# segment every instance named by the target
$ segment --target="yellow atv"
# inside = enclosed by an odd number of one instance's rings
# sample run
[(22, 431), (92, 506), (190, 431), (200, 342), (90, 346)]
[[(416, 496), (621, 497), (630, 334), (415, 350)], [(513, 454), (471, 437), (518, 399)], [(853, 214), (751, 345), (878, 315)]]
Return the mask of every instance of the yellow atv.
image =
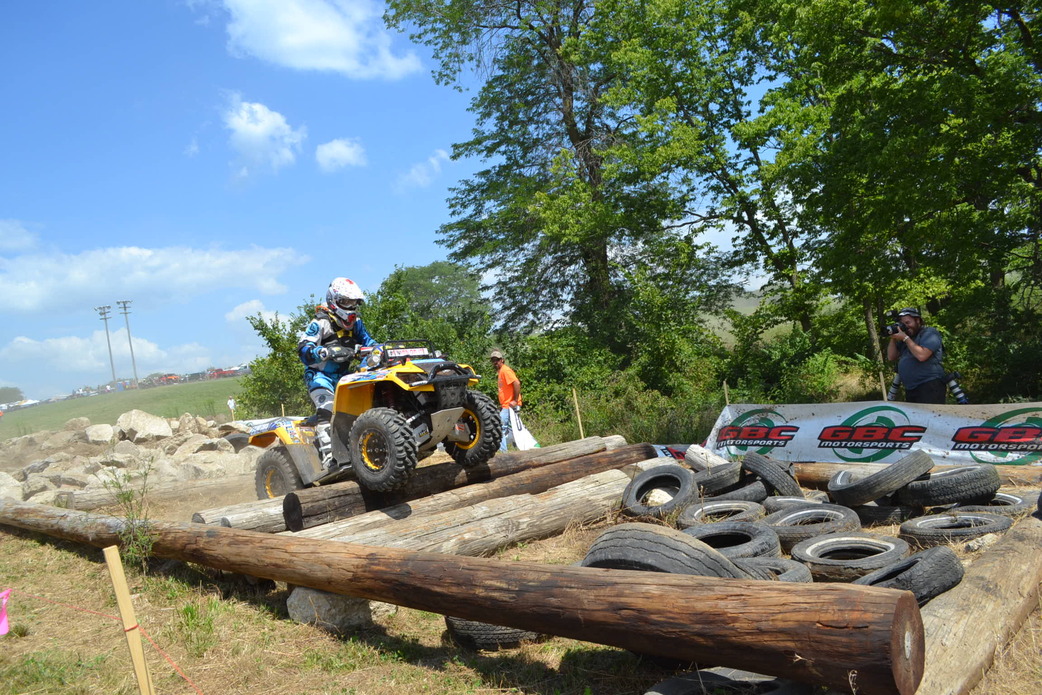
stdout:
[(336, 387), (331, 425), (333, 465), (324, 470), (315, 442), (314, 418), (277, 418), (251, 422), (250, 444), (268, 448), (258, 459), (255, 481), (259, 499), (277, 497), (297, 489), (329, 483), (353, 477), (364, 487), (378, 491), (390, 491), (404, 486), (420, 460), (433, 453), (440, 443), (459, 465), (470, 468), (486, 463), (499, 449), (503, 430), (497, 405), (487, 396), (469, 388), (481, 379), (470, 366), (444, 359), (427, 341), (401, 339), (371, 348), (359, 348), (360, 370), (342, 377)]

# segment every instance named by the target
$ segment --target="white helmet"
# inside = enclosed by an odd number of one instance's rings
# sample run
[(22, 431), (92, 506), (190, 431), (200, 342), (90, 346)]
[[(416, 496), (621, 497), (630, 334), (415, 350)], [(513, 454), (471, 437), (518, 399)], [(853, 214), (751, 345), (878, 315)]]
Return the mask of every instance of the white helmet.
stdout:
[(358, 317), (357, 311), (364, 302), (364, 296), (358, 285), (348, 278), (337, 277), (330, 283), (326, 296), (326, 304), (331, 315), (342, 325), (346, 327), (352, 325)]

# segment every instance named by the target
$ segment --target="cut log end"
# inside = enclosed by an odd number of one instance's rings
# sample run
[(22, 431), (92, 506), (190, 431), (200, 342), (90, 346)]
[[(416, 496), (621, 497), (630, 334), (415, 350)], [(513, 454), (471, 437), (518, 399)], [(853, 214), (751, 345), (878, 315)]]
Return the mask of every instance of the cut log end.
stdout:
[(891, 632), (890, 650), (893, 680), (901, 694), (913, 695), (917, 690), (924, 674), (925, 654), (925, 633), (920, 611), (914, 595), (906, 590), (897, 602), (894, 616), (895, 620)]

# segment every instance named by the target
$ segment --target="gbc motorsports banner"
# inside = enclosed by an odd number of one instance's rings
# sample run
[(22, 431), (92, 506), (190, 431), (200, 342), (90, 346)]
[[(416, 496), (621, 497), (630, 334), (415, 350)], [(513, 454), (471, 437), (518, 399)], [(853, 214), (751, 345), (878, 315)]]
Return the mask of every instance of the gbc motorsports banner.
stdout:
[(922, 450), (943, 463), (987, 463), (1009, 465), (1042, 464), (1042, 402), (1005, 405), (927, 405), (887, 402), (856, 402), (850, 403), (799, 405), (764, 405), (736, 404), (724, 407), (706, 443), (707, 448), (726, 458), (737, 459), (751, 451), (783, 460), (867, 463), (888, 463), (898, 460), (914, 449)]

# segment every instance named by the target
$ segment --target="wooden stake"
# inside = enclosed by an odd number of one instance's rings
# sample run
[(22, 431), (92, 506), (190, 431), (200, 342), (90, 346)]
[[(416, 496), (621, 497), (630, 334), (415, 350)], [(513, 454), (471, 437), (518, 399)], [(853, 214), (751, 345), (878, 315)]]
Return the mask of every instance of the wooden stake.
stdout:
[(887, 400), (887, 390), (883, 371), (879, 373), (880, 384), (881, 388), (882, 400)]
[(584, 430), (577, 398), (576, 388), (572, 387), (574, 405), (580, 433), (580, 439), (585, 438)]
[(726, 379), (723, 382), (723, 388), (725, 400), (725, 405), (728, 406), (730, 405), (729, 400), (729, 392), (728, 385)]
[(119, 553), (118, 547), (114, 545), (103, 548), (104, 556), (115, 592), (118, 607), (131, 656), (138, 685), (139, 692), (143, 695), (154, 695), (154, 691), (145, 659), (138, 623), (136, 619)]

